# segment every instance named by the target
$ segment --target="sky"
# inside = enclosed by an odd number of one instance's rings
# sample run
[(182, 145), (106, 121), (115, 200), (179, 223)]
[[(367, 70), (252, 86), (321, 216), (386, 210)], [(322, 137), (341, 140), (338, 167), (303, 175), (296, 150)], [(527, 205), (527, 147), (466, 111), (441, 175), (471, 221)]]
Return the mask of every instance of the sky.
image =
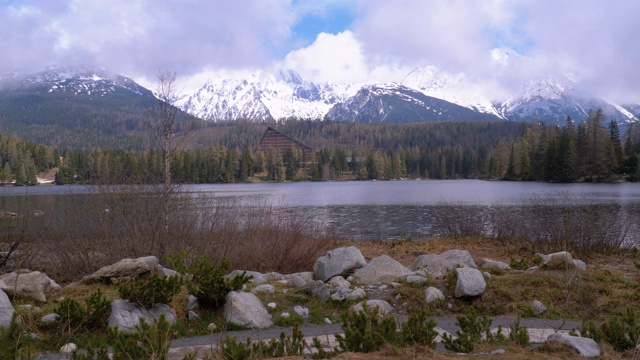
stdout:
[(150, 84), (161, 69), (174, 72), (186, 83), (195, 84), (216, 71), (248, 71), (283, 68), (296, 69), (307, 81), (400, 82), (406, 74), (417, 67), (431, 66), (451, 74), (461, 74), (491, 85), (495, 91), (518, 89), (525, 80), (569, 74), (586, 91), (619, 102), (640, 102), (640, 1), (633, 0), (96, 0), (0, 0), (0, 73), (17, 69), (36, 70), (51, 65), (86, 65), (99, 66)]

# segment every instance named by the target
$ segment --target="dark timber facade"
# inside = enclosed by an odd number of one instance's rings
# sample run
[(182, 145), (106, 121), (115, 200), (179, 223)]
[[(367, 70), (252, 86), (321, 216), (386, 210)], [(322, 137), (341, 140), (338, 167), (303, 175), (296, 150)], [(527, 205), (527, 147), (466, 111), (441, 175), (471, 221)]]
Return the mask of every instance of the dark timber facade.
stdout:
[(313, 151), (308, 147), (292, 139), (270, 127), (268, 127), (256, 149), (256, 152), (268, 153), (270, 150), (281, 156), (288, 150), (292, 150), (295, 148), (302, 157), (308, 161), (312, 158)]

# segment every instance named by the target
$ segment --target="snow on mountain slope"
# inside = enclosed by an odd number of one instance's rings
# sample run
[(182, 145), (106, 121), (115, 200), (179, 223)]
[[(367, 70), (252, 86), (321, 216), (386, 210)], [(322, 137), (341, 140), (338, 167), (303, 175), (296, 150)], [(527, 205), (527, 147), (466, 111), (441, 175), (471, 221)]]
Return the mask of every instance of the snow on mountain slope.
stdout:
[(350, 93), (358, 90), (351, 84), (333, 84), (329, 83), (317, 84), (305, 81), (296, 72), (289, 70), (281, 70), (274, 73), (259, 71), (248, 73), (216, 73), (199, 89), (194, 92), (185, 94), (174, 104), (181, 109), (206, 120), (226, 120), (244, 118), (255, 120), (281, 119), (291, 117), (321, 119), (336, 102), (344, 100)]
[(29, 74), (22, 74), (15, 72), (0, 78), (0, 83), (4, 88), (23, 89), (35, 89), (38, 91), (50, 93), (61, 93), (85, 96), (99, 96), (103, 97), (110, 94), (120, 93), (127, 94), (131, 93), (147, 97), (153, 97), (152, 93), (129, 78), (100, 69), (79, 66), (69, 67), (61, 67), (53, 66), (43, 71)]
[(476, 111), (497, 116), (502, 117), (499, 111), (494, 107), (492, 99), (486, 94), (486, 90), (479, 82), (469, 79), (466, 75), (461, 73), (454, 75), (449, 74), (432, 66), (416, 68), (405, 77), (400, 84), (418, 90), (428, 96), (441, 99)]

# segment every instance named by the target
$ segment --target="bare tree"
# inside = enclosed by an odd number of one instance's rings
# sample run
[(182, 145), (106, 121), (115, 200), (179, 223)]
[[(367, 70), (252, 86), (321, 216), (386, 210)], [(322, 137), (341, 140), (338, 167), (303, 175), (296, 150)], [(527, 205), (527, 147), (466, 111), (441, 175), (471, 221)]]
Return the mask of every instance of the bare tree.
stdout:
[(169, 191), (171, 184), (171, 168), (170, 161), (173, 150), (172, 145), (172, 139), (176, 124), (178, 113), (178, 109), (173, 104), (177, 99), (176, 78), (176, 74), (166, 70), (158, 72), (157, 79), (158, 83), (157, 88), (157, 96), (159, 100), (158, 105), (158, 120), (162, 144), (162, 155), (164, 163), (164, 171), (163, 175), (164, 181), (165, 191)]

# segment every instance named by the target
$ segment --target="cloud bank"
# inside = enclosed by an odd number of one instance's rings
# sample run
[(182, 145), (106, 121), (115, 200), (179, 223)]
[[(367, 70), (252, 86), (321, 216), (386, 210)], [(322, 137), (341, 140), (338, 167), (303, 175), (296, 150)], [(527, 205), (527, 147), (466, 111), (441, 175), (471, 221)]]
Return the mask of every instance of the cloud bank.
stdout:
[[(38, 69), (51, 64), (86, 64), (102, 66), (133, 77), (150, 78), (161, 69), (170, 69), (185, 77), (219, 69), (261, 69), (281, 66), (293, 68), (309, 79), (319, 81), (401, 81), (404, 74), (419, 66), (433, 66), (452, 74), (464, 73), (479, 81), (493, 82), (506, 89), (515, 90), (527, 79), (569, 74), (591, 93), (616, 101), (640, 102), (640, 68), (637, 64), (640, 54), (637, 37), (640, 32), (640, 1), (577, 0), (552, 1), (548, 0), (338, 0), (320, 1), (298, 0), (162, 0), (81, 0), (59, 1), (37, 0), (6, 0), (0, 3), (0, 49), (0, 72), (18, 68)], [(311, 15), (331, 21), (331, 13), (342, 9), (349, 9), (339, 24), (332, 24), (326, 28), (345, 27), (333, 33), (320, 33), (312, 40), (300, 38)]]

